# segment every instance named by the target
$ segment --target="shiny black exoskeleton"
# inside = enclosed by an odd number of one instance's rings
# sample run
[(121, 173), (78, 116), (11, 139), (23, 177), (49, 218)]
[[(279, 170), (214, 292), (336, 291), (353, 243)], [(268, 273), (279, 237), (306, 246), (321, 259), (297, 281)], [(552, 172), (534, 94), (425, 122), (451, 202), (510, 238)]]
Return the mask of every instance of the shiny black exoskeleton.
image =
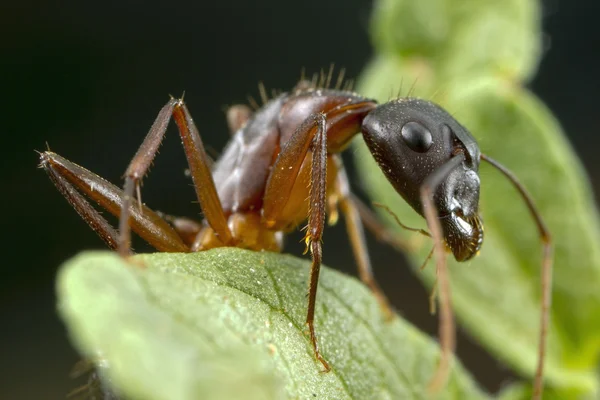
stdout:
[(458, 261), (468, 260), (480, 250), (483, 240), (483, 226), (478, 210), (480, 183), (478, 173), (480, 154), (476, 141), (466, 128), (461, 125), (446, 111), (434, 103), (419, 99), (405, 98), (392, 101), (378, 106), (365, 117), (362, 124), (362, 133), (368, 147), (387, 178), (397, 191), (419, 214), (424, 215), (420, 191), (428, 178), (434, 174), (441, 173), (440, 169), (452, 158), (463, 154), (463, 161), (447, 172), (435, 190), (434, 198), (446, 242)]

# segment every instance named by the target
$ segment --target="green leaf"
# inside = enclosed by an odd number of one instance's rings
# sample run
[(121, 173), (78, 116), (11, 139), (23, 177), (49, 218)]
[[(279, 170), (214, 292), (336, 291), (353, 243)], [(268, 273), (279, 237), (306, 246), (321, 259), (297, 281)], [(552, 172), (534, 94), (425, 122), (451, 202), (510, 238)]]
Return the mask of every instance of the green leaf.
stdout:
[[(426, 399), (425, 388), (438, 359), (438, 349), (433, 341), (399, 318), (386, 323), (372, 294), (356, 280), (326, 268), (322, 268), (316, 312), (316, 327), (323, 355), (332, 365), (331, 373), (323, 374), (305, 333), (306, 293), (309, 263), (293, 257), (265, 252), (254, 252), (232, 248), (224, 248), (193, 254), (157, 254), (138, 256), (128, 263), (112, 253), (85, 253), (68, 262), (62, 269), (58, 280), (59, 310), (77, 347), (83, 355), (105, 366), (104, 375), (118, 391), (132, 398), (155, 399), (212, 399), (233, 398), (256, 399), (294, 398), (343, 399)], [(458, 363), (454, 363), (448, 386), (440, 399), (477, 399), (486, 398)]]
[[(540, 2), (535, 0), (425, 0), (417, 2), (406, 0), (378, 0), (372, 20), (371, 34), (379, 52), (361, 77), (359, 92), (383, 101), (389, 100), (405, 82), (414, 87), (399, 94), (433, 99), (444, 106), (474, 134), (483, 152), (498, 160), (514, 172), (529, 190), (549, 226), (555, 242), (554, 299), (545, 378), (557, 398), (596, 397), (600, 392), (597, 368), (600, 356), (600, 246), (598, 216), (585, 173), (556, 121), (543, 104), (520, 85), (534, 73), (539, 61), (542, 38), (540, 24)], [(486, 237), (481, 256), (466, 265), (450, 262), (456, 312), (464, 326), (487, 348), (523, 375), (530, 377), (534, 373), (539, 319), (539, 281), (540, 245), (535, 226), (520, 197), (502, 175), (483, 164), (481, 171), (482, 188), (481, 207), (486, 227)], [(409, 225), (424, 224), (422, 219), (405, 204), (386, 181), (364, 146), (360, 146), (358, 164), (373, 198), (390, 206)], [(422, 250), (412, 256), (416, 265), (420, 265), (430, 247), (423, 245)], [(430, 285), (433, 279), (431, 270), (419, 275)], [(527, 387), (509, 393), (526, 393)]]
[(539, 2), (534, 0), (418, 0), (378, 0), (375, 5), (371, 26), (372, 37), (379, 54), (408, 61), (428, 64), (435, 73), (439, 82), (461, 77), (469, 77), (482, 71), (493, 72), (513, 80), (525, 80), (532, 76), (538, 65), (541, 46)]
[[(504, 387), (503, 387), (497, 397), (498, 400), (530, 400), (532, 397), (533, 389), (530, 383), (516, 382)], [(587, 396), (582, 396), (582, 394), (577, 391), (564, 390), (557, 390), (548, 387), (544, 389), (543, 398), (545, 400), (561, 400), (568, 399), (589, 400), (593, 400), (597, 398), (592, 394)]]
[[(512, 170), (531, 193), (553, 236), (555, 245), (554, 294), (550, 340), (546, 365), (546, 381), (554, 388), (580, 394), (598, 393), (599, 385), (596, 371), (600, 353), (600, 236), (598, 216), (587, 180), (579, 161), (549, 111), (531, 94), (517, 85), (490, 75), (483, 75), (444, 83), (445, 93), (437, 99), (477, 138), (483, 152), (499, 161)], [(541, 244), (533, 221), (517, 192), (500, 173), (483, 162), (481, 169), (481, 209), (485, 225), (485, 240), (480, 256), (465, 264), (450, 262), (451, 277), (456, 314), (468, 331), (498, 357), (526, 376), (532, 376), (535, 369), (540, 306), (539, 271), (541, 256)], [(407, 206), (389, 184), (364, 146), (359, 146), (358, 170), (364, 172), (364, 183), (374, 199), (391, 207), (407, 225), (425, 226), (423, 219)], [(405, 64), (379, 57), (367, 72), (361, 84), (362, 92), (385, 101), (388, 95), (390, 82), (398, 82), (404, 71)], [(420, 265), (431, 245), (427, 242), (420, 251), (412, 255), (415, 265)], [(433, 278), (431, 268), (420, 275), (430, 284)], [(387, 217), (394, 229), (405, 235)], [(425, 87), (434, 86), (436, 82), (427, 82)]]

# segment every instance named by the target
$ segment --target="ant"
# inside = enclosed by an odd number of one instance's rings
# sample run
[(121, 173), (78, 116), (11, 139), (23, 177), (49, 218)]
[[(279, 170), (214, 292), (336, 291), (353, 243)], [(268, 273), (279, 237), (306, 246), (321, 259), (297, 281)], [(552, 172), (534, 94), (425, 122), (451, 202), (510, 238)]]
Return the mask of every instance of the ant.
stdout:
[[(385, 237), (385, 228), (370, 209), (352, 194), (340, 153), (346, 149), (356, 134), (361, 133), (372, 155), (393, 187), (415, 211), (424, 217), (431, 232), (420, 231), (433, 239), (439, 290), (441, 358), (430, 384), (431, 391), (439, 391), (448, 377), (450, 358), (455, 346), (455, 332), (445, 254), (450, 251), (458, 261), (467, 261), (478, 253), (483, 243), (483, 223), (478, 211), (480, 184), (478, 169), (482, 160), (499, 170), (517, 189), (534, 219), (543, 245), (541, 289), (542, 299), (537, 371), (535, 375), (533, 399), (541, 399), (543, 387), (543, 372), (551, 296), (552, 243), (550, 234), (530, 195), (511, 172), (493, 159), (481, 153), (473, 136), (443, 108), (433, 102), (411, 97), (399, 98), (382, 104), (353, 92), (348, 84), (342, 87), (343, 70), (331, 89), (332, 70), (309, 81), (302, 78), (294, 89), (267, 99), (264, 86), (260, 86), (264, 104), (254, 111), (243, 105), (234, 106), (227, 111), (227, 120), (233, 137), (212, 168), (195, 124), (183, 100), (171, 98), (160, 111), (148, 134), (126, 170), (123, 190), (85, 169), (48, 150), (42, 153), (40, 165), (73, 208), (106, 243), (124, 257), (131, 255), (131, 229), (160, 252), (196, 252), (224, 246), (232, 246), (259, 251), (282, 251), (284, 235), (308, 220), (304, 241), (312, 259), (309, 282), (306, 322), (315, 357), (327, 372), (331, 367), (320, 351), (314, 324), (315, 306), (322, 255), (322, 237), (327, 213), (330, 223), (335, 223), (339, 210), (343, 214), (361, 280), (372, 290), (387, 318), (393, 315), (391, 306), (374, 278), (366, 246), (363, 223), (380, 237)], [(172, 116), (178, 126), (194, 186), (204, 217), (201, 223), (186, 218), (162, 217), (141, 202), (140, 184), (156, 154)], [(115, 230), (86, 199), (84, 195), (119, 219), (119, 230)]]
[(110, 388), (110, 381), (101, 370), (108, 368), (106, 360), (98, 359), (93, 362), (89, 360), (81, 360), (76, 364), (70, 374), (72, 378), (76, 379), (87, 375), (86, 383), (68, 393), (67, 398), (71, 400), (120, 400), (120, 397)]

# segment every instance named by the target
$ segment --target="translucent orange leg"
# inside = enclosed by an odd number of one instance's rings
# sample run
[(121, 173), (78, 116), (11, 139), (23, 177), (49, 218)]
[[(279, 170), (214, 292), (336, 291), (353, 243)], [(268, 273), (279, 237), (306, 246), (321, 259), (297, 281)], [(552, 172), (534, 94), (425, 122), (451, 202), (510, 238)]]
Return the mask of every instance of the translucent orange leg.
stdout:
[(425, 181), (421, 187), (421, 200), (425, 217), (434, 242), (434, 252), (436, 259), (436, 272), (439, 290), (439, 302), (440, 306), (439, 319), (439, 335), (441, 351), (441, 358), (437, 368), (429, 384), (429, 391), (436, 394), (445, 384), (449, 374), (450, 358), (455, 349), (456, 337), (453, 313), (451, 303), (451, 294), (447, 269), (447, 262), (442, 229), (438, 217), (438, 213), (433, 198), (436, 189), (451, 171), (464, 161), (464, 154), (460, 153), (452, 158), (431, 174)]
[(160, 111), (148, 134), (130, 163), (125, 173), (125, 182), (119, 226), (120, 236), (118, 246), (119, 252), (123, 255), (128, 254), (131, 240), (129, 222), (132, 211), (132, 206), (134, 191), (138, 192), (138, 202), (141, 208), (141, 199), (139, 198), (140, 184), (155, 156), (166, 131), (170, 119), (172, 114), (178, 126), (197, 196), (205, 218), (224, 244), (233, 244), (232, 235), (227, 225), (227, 219), (224, 213), (213, 181), (208, 158), (196, 127), (183, 101), (179, 99), (171, 99)]
[(326, 204), (327, 141), (326, 132), (326, 119), (324, 114), (312, 114), (297, 130), (281, 152), (274, 165), (266, 187), (263, 209), (263, 221), (268, 226), (275, 226), (279, 213), (283, 210), (288, 199), (299, 170), (307, 154), (310, 145), (312, 144), (312, 157), (308, 223), (305, 239), (307, 250), (311, 251), (312, 263), (310, 273), (308, 296), (308, 305), (306, 321), (309, 331), (311, 341), (316, 359), (320, 361), (326, 372), (330, 370), (330, 366), (320, 353), (314, 327), (314, 317), (319, 274), (322, 260), (322, 245), (321, 241), (324, 228)]
[(369, 256), (363, 227), (359, 210), (357, 205), (351, 195), (349, 181), (341, 160), (336, 156), (337, 175), (336, 190), (336, 195), (339, 196), (339, 206), (346, 222), (346, 227), (357, 265), (360, 279), (369, 287), (377, 299), (387, 320), (391, 320), (395, 314), (387, 298), (377, 282), (374, 276)]
[[(84, 168), (71, 162), (55, 153), (48, 151), (41, 153), (40, 167), (44, 168), (57, 188), (85, 221), (111, 248), (115, 249), (118, 245), (119, 236), (117, 232), (89, 202), (80, 192), (115, 216), (119, 216), (122, 205), (123, 191), (119, 188)], [(172, 252), (185, 252), (189, 250), (180, 237), (167, 222), (146, 206), (142, 205), (141, 208), (132, 208), (131, 227), (142, 238), (159, 251)]]
[(542, 398), (543, 386), (543, 376), (548, 332), (550, 321), (550, 313), (552, 289), (552, 237), (546, 225), (534, 204), (533, 200), (525, 188), (518, 180), (514, 174), (495, 160), (483, 154), (482, 153), (481, 159), (487, 162), (501, 172), (516, 188), (525, 202), (531, 214), (535, 221), (543, 247), (541, 267), (541, 279), (540, 279), (541, 291), (540, 331), (538, 349), (538, 362), (534, 379), (533, 392), (533, 400), (539, 400)]

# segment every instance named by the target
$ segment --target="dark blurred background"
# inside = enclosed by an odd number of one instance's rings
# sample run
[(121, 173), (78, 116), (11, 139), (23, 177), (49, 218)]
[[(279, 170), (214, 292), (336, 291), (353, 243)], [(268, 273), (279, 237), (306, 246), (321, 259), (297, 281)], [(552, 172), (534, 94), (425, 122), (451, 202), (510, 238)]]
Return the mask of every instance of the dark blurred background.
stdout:
[[(0, 316), (1, 375), (0, 399), (62, 399), (76, 384), (67, 375), (78, 358), (55, 311), (54, 280), (58, 265), (81, 250), (105, 248), (99, 238), (84, 224), (37, 166), (38, 158), (33, 149), (44, 150), (47, 141), (53, 150), (120, 185), (122, 173), (168, 95), (186, 93), (186, 101), (207, 145), (218, 154), (228, 138), (223, 109), (227, 105), (246, 101), (247, 94), (257, 95), (256, 83), (262, 79), (269, 88), (291, 88), (303, 67), (312, 72), (333, 63), (346, 67), (350, 76), (357, 76), (372, 54), (367, 32), (371, 3), (357, 0), (305, 0), (301, 2), (224, 0), (218, 3), (183, 0), (168, 6), (166, 1), (76, 2), (23, 1), (0, 4), (1, 172), (3, 248), (0, 285)], [(600, 177), (600, 160), (596, 155), (600, 138), (600, 118), (598, 113), (600, 34), (597, 20), (600, 10), (598, 1), (551, 1), (543, 3), (547, 49), (538, 75), (530, 86), (558, 116), (597, 189)], [(154, 209), (195, 217), (199, 212), (189, 180), (184, 175), (185, 163), (177, 132), (172, 125), (149, 178), (145, 179), (144, 200)], [(427, 294), (393, 250), (369, 240), (377, 276), (399, 311), (421, 328), (435, 335), (437, 319), (427, 311)], [(515, 376), (462, 335), (458, 351), (466, 366), (492, 392)], [(355, 274), (342, 225), (326, 231), (325, 263)], [(303, 249), (294, 237), (288, 241), (287, 251), (297, 254)]]

